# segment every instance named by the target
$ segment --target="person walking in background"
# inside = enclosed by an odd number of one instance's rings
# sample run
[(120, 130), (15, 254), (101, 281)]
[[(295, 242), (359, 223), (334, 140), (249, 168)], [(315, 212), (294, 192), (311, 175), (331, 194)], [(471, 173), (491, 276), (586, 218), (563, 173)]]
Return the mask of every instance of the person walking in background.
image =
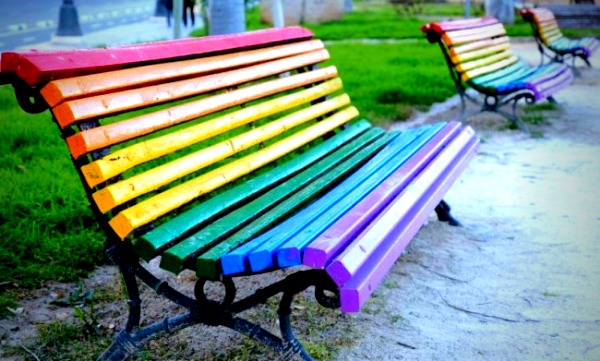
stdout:
[[(171, 18), (173, 11), (173, 0), (161, 0), (161, 4), (165, 7), (166, 11), (166, 14), (167, 24), (169, 28), (171, 25)], [(184, 14), (184, 20), (185, 18), (185, 12)]]
[(192, 28), (195, 24), (195, 17), (194, 12), (195, 0), (183, 0), (183, 22), (184, 26), (187, 26), (188, 12), (189, 10), (189, 14), (191, 22)]

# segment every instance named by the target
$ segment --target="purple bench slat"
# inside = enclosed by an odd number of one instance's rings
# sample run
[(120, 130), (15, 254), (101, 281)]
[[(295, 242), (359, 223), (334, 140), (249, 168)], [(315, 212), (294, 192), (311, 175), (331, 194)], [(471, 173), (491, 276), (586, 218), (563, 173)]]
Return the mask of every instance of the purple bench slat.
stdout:
[(555, 94), (559, 90), (564, 88), (570, 85), (574, 79), (574, 73), (569, 69), (555, 78), (549, 81), (539, 84), (534, 87), (530, 88), (534, 93), (536, 97), (536, 100), (544, 99)]
[[(466, 128), (464, 132), (470, 136), (469, 140), (460, 151), (460, 157), (450, 159), (451, 166), (441, 171), (445, 177), (438, 178), (418, 202), (401, 217), (395, 224), (393, 230), (386, 235), (381, 247), (377, 248), (369, 259), (347, 283), (340, 288), (341, 311), (346, 313), (359, 311), (403, 251), (409, 242), (413, 238), (429, 215), (440, 201), (445, 193), (464, 169), (475, 154), (479, 144), (470, 128)], [(397, 207), (403, 208), (404, 198), (400, 197), (388, 208), (387, 212), (395, 213), (394, 219), (398, 219)], [(389, 213), (385, 213), (375, 221), (379, 224), (379, 220)], [(448, 159), (442, 159), (442, 163), (447, 163)]]
[(474, 135), (473, 131), (469, 129), (460, 133), (439, 155), (436, 159), (431, 162), (423, 172), (419, 174), (411, 186), (404, 190), (396, 200), (358, 237), (339, 255), (326, 267), (326, 271), (335, 282), (341, 287), (356, 274), (361, 267), (370, 259), (376, 248), (384, 241), (384, 237), (392, 231), (399, 215), (409, 215), (412, 208), (427, 191), (433, 183), (445, 177), (444, 173), (455, 158), (459, 157), (465, 146), (470, 142)]
[(399, 168), (375, 190), (331, 226), (322, 234), (307, 246), (303, 255), (303, 264), (312, 268), (323, 269), (331, 259), (364, 229), (400, 192), (440, 151), (447, 143), (459, 133), (461, 125), (456, 122), (450, 122), (433, 138), (408, 161)]

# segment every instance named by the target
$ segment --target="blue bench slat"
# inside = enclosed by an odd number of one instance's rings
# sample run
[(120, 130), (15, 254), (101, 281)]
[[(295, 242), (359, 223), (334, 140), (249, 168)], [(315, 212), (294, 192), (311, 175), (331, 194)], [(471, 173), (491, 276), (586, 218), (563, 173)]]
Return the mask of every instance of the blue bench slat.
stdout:
[(565, 71), (562, 71), (559, 75), (552, 79), (544, 82), (540, 84), (536, 84), (534, 90), (537, 99), (543, 99), (548, 97), (555, 93), (559, 90), (566, 87), (571, 84), (575, 76), (571, 69), (565, 69)]
[[(302, 262), (302, 254), (306, 246), (342, 217), (353, 211), (356, 205), (368, 199), (371, 204), (374, 200), (369, 196), (373, 193), (377, 194), (376, 200), (382, 206), (393, 199), (394, 194), (388, 194), (389, 198), (384, 197), (376, 191), (389, 185), (396, 189), (397, 193), (408, 184), (414, 175), (428, 163), (429, 159), (439, 152), (441, 146), (428, 157), (423, 158), (423, 153), (432, 148), (449, 134), (458, 131), (459, 125), (454, 122), (448, 124), (440, 123), (423, 134), (419, 138), (412, 142), (410, 148), (406, 148), (395, 156), (390, 162), (370, 179), (369, 183), (365, 182), (341, 199), (311, 224), (303, 229), (302, 231), (280, 245), (276, 252), (277, 266), (286, 267), (298, 265)], [(394, 177), (395, 174), (402, 174), (402, 178)], [(417, 169), (406, 168), (407, 164)], [(420, 168), (414, 164), (420, 163)]]
[[(319, 222), (333, 222), (355, 203), (359, 201), (382, 181), (390, 173), (401, 164), (442, 127), (438, 125), (434, 127), (422, 127), (423, 132), (412, 132), (405, 133), (386, 149), (379, 154), (380, 159), (366, 165), (355, 175), (338, 186), (321, 199), (288, 221), (289, 225), (281, 225), (273, 236), (265, 235), (269, 240), (247, 254), (246, 258), (253, 272), (258, 272), (274, 267), (286, 267), (300, 264), (301, 260), (298, 253), (295, 258), (291, 256), (278, 265), (277, 254), (279, 248), (288, 242), (294, 242), (289, 247), (294, 247), (295, 242), (311, 241), (311, 239), (298, 239), (297, 236), (306, 230), (315, 227), (315, 232), (319, 230)], [(256, 241), (261, 244), (261, 239)]]
[(302, 259), (303, 264), (312, 268), (322, 269), (326, 267), (333, 258), (365, 229), (369, 223), (379, 215), (401, 192), (461, 130), (461, 125), (456, 122), (450, 122), (423, 147), (389, 177), (376, 189), (340, 218), (329, 228), (315, 239), (304, 249)]
[(248, 224), (286, 200), (289, 196), (310, 185), (323, 176), (335, 171), (337, 167), (369, 145), (372, 141), (385, 136), (382, 129), (372, 128), (356, 138), (272, 189), (214, 221), (199, 231), (190, 235), (180, 242), (163, 252), (160, 267), (173, 273), (180, 273), (185, 267), (194, 269), (192, 263), (196, 257)]
[(341, 253), (326, 267), (327, 272), (340, 287), (346, 283), (370, 257), (372, 251), (378, 247), (387, 235), (392, 232), (399, 215), (410, 214), (410, 210), (428, 190), (434, 182), (443, 177), (449, 166), (461, 153), (472, 138), (473, 131), (463, 131), (457, 135), (455, 139), (415, 178), (411, 184), (377, 219), (374, 223), (367, 228)]
[[(410, 240), (417, 232), (451, 185), (464, 169), (475, 154), (479, 144), (471, 128), (466, 128), (453, 144), (446, 148), (434, 162), (422, 175), (425, 179), (436, 178), (427, 189), (419, 191), (417, 202), (413, 202), (410, 198), (415, 197), (416, 187), (428, 182), (418, 183), (388, 207), (387, 211), (376, 220), (376, 227), (388, 226), (384, 233), (377, 236), (385, 238), (381, 245), (375, 249), (368, 260), (340, 289), (341, 312), (357, 312), (366, 301), (401, 254)], [(411, 208), (407, 209), (407, 203), (414, 203)], [(366, 229), (365, 234), (370, 231)]]
[(510, 66), (494, 72), (475, 78), (471, 80), (473, 84), (482, 87), (490, 89), (496, 89), (497, 86), (510, 80), (518, 79), (529, 74), (534, 71), (534, 69), (530, 69), (524, 65), (525, 64), (520, 61)]
[(288, 162), (282, 164), (272, 171), (258, 176), (238, 186), (232, 188), (181, 214), (172, 220), (155, 228), (138, 239), (134, 244), (134, 248), (142, 258), (148, 261), (154, 257), (163, 249), (172, 245), (194, 229), (205, 225), (228, 210), (236, 206), (245, 200), (250, 199), (305, 168), (324, 157), (332, 151), (355, 138), (369, 129), (371, 126), (365, 119), (348, 126), (345, 130)]
[[(298, 232), (302, 229), (302, 225), (312, 220), (326, 210), (326, 204), (330, 202), (326, 199), (315, 202), (295, 216), (257, 238), (223, 256), (220, 261), (223, 274), (228, 275), (237, 274), (251, 270), (247, 254), (260, 247), (267, 248), (273, 244), (278, 245), (281, 241), (280, 236), (292, 235)], [(364, 166), (367, 169), (377, 168), (383, 164), (394, 144), (399, 144), (407, 139), (414, 138), (414, 134), (425, 132), (425, 127), (417, 129), (412, 129), (401, 134), (392, 144), (388, 145), (387, 150), (381, 152)], [(359, 179), (363, 177), (364, 168), (359, 172), (344, 182), (354, 183), (357, 178)], [(270, 256), (267, 261), (272, 265), (272, 259)], [(271, 250), (268, 254), (272, 254)]]
[(545, 82), (554, 80), (562, 74), (569, 71), (568, 66), (560, 63), (550, 63), (534, 68), (524, 65), (522, 69), (503, 76), (494, 80), (480, 83), (479, 78), (473, 81), (479, 85), (486, 88), (495, 89), (500, 94), (507, 94), (518, 90), (529, 89), (533, 91), (536, 96), (536, 99), (540, 99), (538, 87)]
[[(243, 228), (239, 229), (230, 237), (221, 241), (221, 243), (216, 246), (221, 253), (224, 245), (228, 251), (248, 241), (273, 227), (279, 222), (288, 217), (312, 200), (323, 195), (336, 183), (340, 182), (354, 172), (397, 137), (397, 133), (389, 131), (368, 144), (363, 144), (362, 148), (321, 176), (294, 193), (289, 194), (287, 198)], [(217, 265), (218, 258), (213, 257), (214, 253), (210, 252), (196, 259), (196, 272), (199, 277), (209, 276), (216, 277), (220, 276)], [(262, 203), (269, 203), (270, 199), (264, 199)]]

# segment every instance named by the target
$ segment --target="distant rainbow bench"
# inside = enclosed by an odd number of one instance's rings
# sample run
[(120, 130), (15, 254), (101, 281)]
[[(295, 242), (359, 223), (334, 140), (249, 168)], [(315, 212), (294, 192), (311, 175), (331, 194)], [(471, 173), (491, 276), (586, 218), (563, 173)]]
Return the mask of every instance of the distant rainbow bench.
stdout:
[(522, 99), (530, 104), (545, 99), (554, 102), (553, 95), (570, 84), (574, 75), (568, 66), (558, 63), (536, 66), (527, 65), (513, 53), (504, 26), (496, 19), (492, 17), (478, 18), (425, 24), (422, 29), (431, 43), (438, 43), (446, 60), (452, 78), (461, 97), (463, 115), (466, 107), (465, 98), (472, 100), (466, 91), (469, 86), (485, 97), (481, 111), (500, 111), (499, 107), (513, 102), (513, 114), (504, 114), (523, 130), (528, 132), (528, 127), (519, 117), (517, 111), (517, 102)]
[(538, 47), (542, 57), (543, 64), (545, 56), (552, 61), (560, 62), (564, 62), (570, 59), (572, 63), (571, 67), (575, 67), (575, 60), (579, 57), (589, 66), (591, 66), (589, 59), (600, 47), (600, 40), (591, 36), (574, 39), (568, 38), (563, 35), (559, 27), (553, 12), (545, 8), (527, 8), (521, 10), (520, 13), (523, 19), (531, 24)]
[[(434, 209), (440, 220), (456, 224), (442, 198), (474, 155), (479, 143), (472, 129), (456, 122), (438, 123), (404, 131), (386, 132), (358, 118), (334, 66), (316, 67), (330, 56), (320, 41), (304, 28), (290, 27), (225, 36), (178, 40), (114, 48), (64, 51), (3, 53), (1, 83), (13, 84), (19, 104), (28, 112), (41, 112), (49, 108), (79, 173), (93, 211), (107, 237), (106, 250), (123, 275), (129, 299), (130, 319), (101, 359), (122, 359), (153, 334), (200, 323), (226, 326), (274, 348), (286, 358), (298, 354), (305, 359), (311, 359), (293, 335), (289, 321), (293, 296), (313, 285), (319, 304), (346, 312), (358, 312)], [(140, 328), (141, 303), (136, 277), (178, 305), (189, 311)], [(239, 317), (239, 313), (283, 292), (279, 308), (281, 338)], [(300, 265), (299, 270), (244, 299), (236, 299), (234, 278)], [(182, 294), (148, 271), (139, 259), (148, 261), (161, 256), (160, 267), (175, 273), (188, 269), (197, 274), (195, 298)], [(203, 286), (210, 281), (222, 282), (226, 291), (222, 300), (209, 300)]]

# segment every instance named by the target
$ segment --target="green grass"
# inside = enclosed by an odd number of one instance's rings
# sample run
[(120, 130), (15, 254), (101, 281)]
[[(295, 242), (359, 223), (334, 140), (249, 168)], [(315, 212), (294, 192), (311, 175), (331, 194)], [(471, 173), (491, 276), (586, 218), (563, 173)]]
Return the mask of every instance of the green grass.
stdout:
[[(455, 91), (447, 72), (446, 66), (438, 48), (429, 44), (425, 40), (401, 44), (373, 44), (339, 43), (327, 45), (331, 55), (331, 63), (336, 65), (344, 83), (344, 87), (363, 116), (376, 123), (382, 124), (393, 121), (406, 119), (415, 107), (419, 109), (425, 109), (434, 102), (439, 102), (453, 95)], [(426, 63), (420, 59), (428, 59)]]
[[(2, 182), (0, 189), (0, 283), (7, 283), (8, 294), (0, 294), (0, 304), (11, 298), (10, 291), (14, 289), (36, 287), (49, 280), (74, 280), (84, 275), (104, 260), (101, 235), (87, 207), (82, 188), (70, 162), (67, 150), (48, 114), (31, 115), (23, 113), (15, 102), (11, 87), (3, 86), (0, 90), (0, 109), (3, 109), (0, 124), (0, 178)], [(6, 306), (0, 312), (5, 313)]]

